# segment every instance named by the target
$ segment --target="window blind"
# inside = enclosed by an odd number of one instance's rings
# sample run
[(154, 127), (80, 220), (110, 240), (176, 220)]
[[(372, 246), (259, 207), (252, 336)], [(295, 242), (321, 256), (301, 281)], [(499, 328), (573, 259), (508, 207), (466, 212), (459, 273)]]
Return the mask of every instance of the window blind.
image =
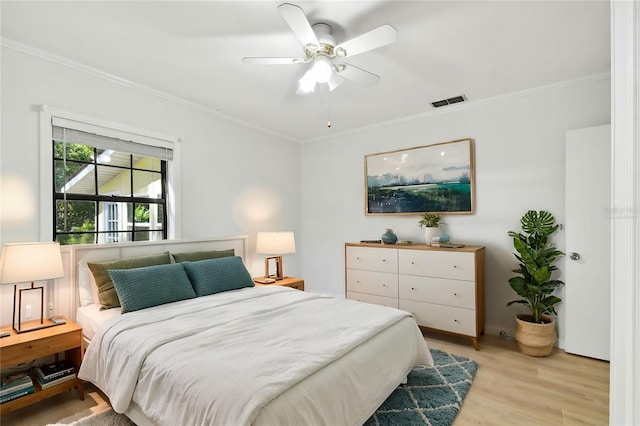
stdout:
[[(101, 132), (99, 127), (88, 125), (73, 125), (77, 122), (52, 117), (52, 123), (53, 139), (57, 141), (92, 146), (101, 149), (110, 150), (157, 158), (170, 161), (173, 159), (173, 142), (143, 136), (120, 131), (117, 132), (117, 136), (101, 134), (110, 132)], [(76, 127), (85, 127), (85, 129), (79, 129)]]

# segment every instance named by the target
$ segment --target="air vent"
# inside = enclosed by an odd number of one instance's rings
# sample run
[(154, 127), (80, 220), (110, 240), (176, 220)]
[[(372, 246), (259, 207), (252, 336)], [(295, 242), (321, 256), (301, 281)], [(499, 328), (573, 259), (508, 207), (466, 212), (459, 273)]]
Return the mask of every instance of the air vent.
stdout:
[(434, 108), (437, 108), (457, 103), (466, 101), (466, 99), (465, 95), (460, 95), (451, 98), (435, 101), (431, 103)]

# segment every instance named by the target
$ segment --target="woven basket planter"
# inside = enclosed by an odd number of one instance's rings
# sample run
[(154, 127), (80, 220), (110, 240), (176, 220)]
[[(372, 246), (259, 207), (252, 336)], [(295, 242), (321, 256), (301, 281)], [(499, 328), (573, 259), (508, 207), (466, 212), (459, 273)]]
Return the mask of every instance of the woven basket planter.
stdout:
[(520, 314), (516, 316), (516, 332), (515, 336), (521, 353), (526, 355), (539, 357), (550, 355), (557, 340), (557, 335), (555, 331), (555, 320), (549, 316), (542, 316), (544, 323), (540, 324), (531, 322), (532, 316), (528, 314)]

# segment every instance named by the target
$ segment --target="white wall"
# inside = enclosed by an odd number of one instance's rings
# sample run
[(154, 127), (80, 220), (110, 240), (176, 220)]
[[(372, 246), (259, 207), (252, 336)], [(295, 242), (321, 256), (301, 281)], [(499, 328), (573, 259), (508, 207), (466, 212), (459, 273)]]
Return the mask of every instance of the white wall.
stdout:
[[(286, 274), (305, 277), (307, 289), (344, 295), (344, 242), (378, 238), (388, 226), (402, 239), (421, 240), (423, 231), (417, 226), (417, 217), (364, 216), (364, 155), (373, 153), (471, 137), (475, 142), (476, 214), (446, 217), (447, 231), (456, 241), (487, 246), (486, 273), (487, 323), (489, 332), (512, 329), (515, 309), (504, 306), (514, 295), (506, 282), (515, 263), (507, 230), (517, 230), (520, 216), (528, 209), (547, 209), (554, 213), (560, 224), (564, 219), (564, 137), (567, 130), (610, 123), (609, 78), (602, 77), (461, 106), (300, 145), (221, 118), (212, 113), (174, 102), (5, 47), (2, 51), (2, 123), (0, 157), (2, 194), (0, 242), (34, 241), (39, 238), (38, 191), (38, 105), (42, 104), (169, 135), (182, 136), (182, 237), (250, 234), (251, 273), (259, 275), (263, 267), (262, 256), (253, 255), (257, 230), (296, 230), (298, 254), (285, 256)], [(7, 323), (10, 288), (2, 290), (2, 323)], [(564, 234), (556, 235), (557, 245), (564, 250)], [(562, 339), (562, 311), (559, 324)]]
[[(400, 239), (424, 242), (422, 232), (417, 224), (418, 216), (364, 216), (364, 155), (472, 137), (475, 143), (476, 211), (473, 215), (446, 216), (447, 232), (455, 241), (486, 246), (486, 286), (487, 328), (490, 333), (513, 330), (516, 307), (506, 307), (506, 303), (516, 297), (507, 282), (516, 263), (512, 253), (512, 243), (506, 232), (519, 229), (519, 218), (529, 209), (548, 210), (554, 214), (559, 223), (564, 222), (564, 148), (565, 134), (568, 130), (610, 123), (610, 78), (598, 77), (592, 79), (503, 97), (480, 103), (464, 105), (327, 139), (310, 142), (302, 146), (302, 230), (305, 249), (302, 255), (304, 283), (309, 290), (344, 295), (344, 242), (379, 238), (386, 228), (392, 228)], [(557, 246), (564, 251), (564, 233), (559, 231), (554, 238)], [(562, 313), (560, 311), (559, 326), (561, 340), (563, 330)], [(563, 269), (564, 259), (558, 266)]]
[[(250, 236), (250, 270), (255, 276), (263, 274), (263, 256), (255, 256), (255, 233), (259, 230), (287, 230), (300, 231), (300, 145), (221, 118), (215, 114), (165, 99), (65, 66), (8, 48), (2, 47), (0, 176), (1, 194), (0, 243), (35, 241), (39, 240), (39, 178), (38, 105), (45, 104), (60, 109), (172, 136), (182, 136), (182, 179), (181, 183), (182, 207), (181, 225), (183, 237), (216, 236), (246, 234)], [(12, 291), (2, 286), (0, 324), (10, 323)], [(285, 273), (296, 276), (301, 275), (299, 255), (285, 256)]]

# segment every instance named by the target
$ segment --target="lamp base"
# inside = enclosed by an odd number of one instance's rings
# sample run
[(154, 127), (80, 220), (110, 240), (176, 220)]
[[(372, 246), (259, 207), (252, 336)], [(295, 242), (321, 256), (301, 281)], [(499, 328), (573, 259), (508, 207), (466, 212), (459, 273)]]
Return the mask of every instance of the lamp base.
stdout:
[(260, 277), (258, 278), (254, 278), (254, 282), (262, 284), (272, 284), (276, 282), (276, 280), (272, 278), (266, 277)]
[[(272, 256), (265, 258), (265, 278), (269, 278), (273, 277), (273, 279), (277, 280), (281, 280), (285, 277), (283, 275), (282, 260), (282, 256)], [(270, 274), (270, 267), (269, 263), (272, 259), (275, 263), (275, 267), (276, 273), (274, 274)]]
[[(13, 330), (16, 334), (20, 334), (39, 330), (53, 327), (64, 324), (55, 322), (51, 319), (47, 319), (44, 323), (40, 323), (38, 320), (26, 322), (25, 325), (29, 328), (22, 328), (22, 324), (18, 324), (17, 327), (14, 324)], [(32, 326), (28, 326), (34, 323), (38, 325)]]
[[(14, 285), (13, 313), (12, 318), (12, 327), (15, 333), (19, 334), (27, 332), (35, 331), (52, 327), (63, 324), (47, 318), (47, 323), (45, 323), (44, 316), (44, 289), (42, 286), (38, 287), (34, 287), (34, 282), (31, 282), (31, 288), (23, 289), (18, 290), (18, 284)], [(40, 320), (29, 321), (24, 324), (28, 325), (34, 325), (25, 329), (22, 328), (22, 320), (21, 316), (22, 310), (22, 296), (24, 292), (28, 292), (33, 290), (40, 291)], [(17, 328), (16, 325), (16, 311), (17, 313)]]

